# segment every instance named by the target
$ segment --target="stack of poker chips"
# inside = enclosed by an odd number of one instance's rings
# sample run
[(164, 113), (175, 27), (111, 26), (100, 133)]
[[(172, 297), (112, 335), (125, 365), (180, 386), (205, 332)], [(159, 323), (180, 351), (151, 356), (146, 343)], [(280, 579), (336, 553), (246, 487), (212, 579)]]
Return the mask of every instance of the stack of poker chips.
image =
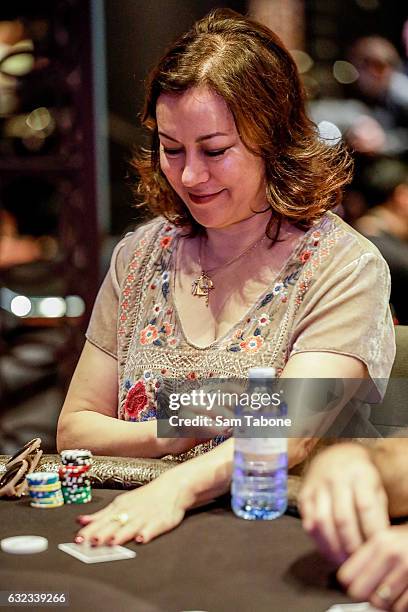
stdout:
[(61, 452), (61, 457), (62, 465), (59, 470), (59, 474), (62, 487), (63, 498), (66, 504), (81, 504), (90, 502), (92, 497), (90, 476), (87, 474), (91, 466), (92, 460), (92, 455), (91, 451), (83, 449), (74, 449), (72, 450), (65, 450)]
[(31, 499), (31, 506), (37, 508), (45, 508), (47, 509), (59, 507), (64, 505), (64, 501), (61, 489), (61, 484), (58, 477), (58, 474), (50, 472), (36, 472), (27, 475), (28, 489)]

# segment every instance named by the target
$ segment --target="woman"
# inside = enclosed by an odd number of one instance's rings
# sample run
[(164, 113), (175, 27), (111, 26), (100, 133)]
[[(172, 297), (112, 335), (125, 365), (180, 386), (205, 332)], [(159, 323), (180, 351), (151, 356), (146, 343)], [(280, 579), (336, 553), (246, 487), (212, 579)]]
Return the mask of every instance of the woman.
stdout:
[[(89, 446), (96, 454), (191, 458), (140, 490), (120, 496), (112, 506), (82, 521), (91, 523), (80, 532), (80, 538), (96, 538), (94, 543), (123, 542), (133, 537), (145, 542), (180, 523), (186, 509), (228, 490), (231, 473), (232, 439), (217, 445), (220, 440), (168, 439), (156, 437), (156, 391), (163, 377), (180, 379), (246, 377), (250, 366), (274, 366), (282, 377), (302, 377), (387, 378), (394, 356), (393, 329), (388, 307), (389, 273), (376, 249), (329, 211), (339, 200), (341, 189), (349, 179), (350, 161), (345, 153), (322, 142), (304, 110), (304, 96), (294, 61), (272, 31), (229, 10), (217, 10), (199, 22), (169, 49), (149, 78), (143, 122), (152, 132), (151, 152), (136, 162), (141, 178), (140, 190), (153, 212), (162, 215), (127, 237), (116, 248), (109, 273), (98, 296), (84, 348), (61, 415), (58, 434), (58, 448)], [(289, 441), (289, 466), (302, 462), (315, 442), (311, 436)]]

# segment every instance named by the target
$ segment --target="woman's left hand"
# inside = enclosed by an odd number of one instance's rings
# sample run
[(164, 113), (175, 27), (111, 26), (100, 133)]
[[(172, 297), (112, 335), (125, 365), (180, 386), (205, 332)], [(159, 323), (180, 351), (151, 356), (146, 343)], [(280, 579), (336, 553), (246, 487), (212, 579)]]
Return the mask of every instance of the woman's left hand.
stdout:
[(187, 498), (187, 490), (179, 486), (167, 473), (162, 476), (144, 486), (118, 496), (105, 508), (93, 514), (80, 516), (78, 520), (84, 527), (79, 531), (75, 540), (78, 543), (86, 541), (95, 546), (102, 545), (121, 545), (132, 539), (139, 543), (145, 543), (179, 525), (183, 519), (186, 510), (190, 505)]
[(348, 594), (354, 599), (360, 601), (368, 601), (377, 608), (384, 610), (391, 610), (395, 612), (408, 612), (408, 527), (404, 525), (391, 527), (374, 535), (357, 550), (341, 567), (338, 572), (337, 577), (347, 590)]

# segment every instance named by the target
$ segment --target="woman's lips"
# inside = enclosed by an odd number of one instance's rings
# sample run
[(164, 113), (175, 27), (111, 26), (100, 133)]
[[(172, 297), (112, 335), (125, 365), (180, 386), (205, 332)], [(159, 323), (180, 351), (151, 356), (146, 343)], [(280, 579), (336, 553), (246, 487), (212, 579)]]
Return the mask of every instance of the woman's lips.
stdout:
[(225, 189), (223, 189), (219, 191), (214, 193), (201, 195), (190, 193), (188, 194), (191, 201), (196, 204), (204, 204), (208, 203), (212, 201), (220, 195), (224, 190)]

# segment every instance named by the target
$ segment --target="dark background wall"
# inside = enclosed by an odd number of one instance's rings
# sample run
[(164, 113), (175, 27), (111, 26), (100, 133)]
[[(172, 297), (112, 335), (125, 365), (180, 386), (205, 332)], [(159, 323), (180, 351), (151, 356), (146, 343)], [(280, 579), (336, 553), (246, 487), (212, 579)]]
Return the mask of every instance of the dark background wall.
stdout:
[(195, 20), (203, 16), (215, 7), (228, 7), (241, 12), (246, 12), (246, 0), (233, 0), (218, 2), (211, 0), (182, 1), (178, 0), (105, 0), (107, 60), (108, 105), (110, 116), (110, 143), (109, 147), (111, 174), (111, 230), (113, 234), (120, 234), (138, 218), (138, 211), (134, 210), (129, 213), (133, 199), (130, 187), (130, 180), (126, 180), (131, 147), (142, 143), (143, 137), (138, 118), (143, 102), (144, 81), (149, 71), (168, 45), (191, 26)]

